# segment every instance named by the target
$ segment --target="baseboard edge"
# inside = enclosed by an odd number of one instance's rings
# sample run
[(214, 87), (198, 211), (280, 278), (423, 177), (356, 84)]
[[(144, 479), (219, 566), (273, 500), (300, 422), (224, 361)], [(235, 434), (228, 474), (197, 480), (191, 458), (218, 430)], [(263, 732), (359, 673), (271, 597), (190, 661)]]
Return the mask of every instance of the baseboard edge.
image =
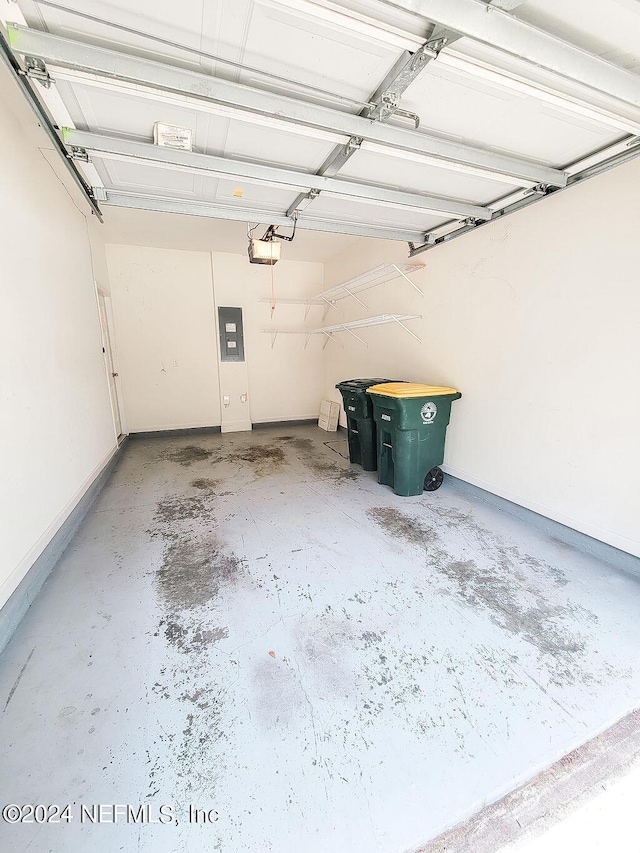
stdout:
[(120, 459), (127, 441), (125, 436), (103, 467), (90, 483), (53, 536), (31, 566), (0, 611), (0, 654), (6, 646), (45, 582), (56, 565), (88, 512), (108, 480)]
[(493, 492), (477, 483), (465, 478), (464, 474), (447, 466), (442, 466), (461, 492), (492, 505), (499, 510), (507, 513), (535, 527), (560, 541), (612, 566), (617, 569), (640, 577), (640, 558), (629, 552), (568, 524), (544, 514), (507, 497)]
[(150, 430), (144, 430), (132, 432), (128, 435), (131, 439), (135, 439), (155, 437), (160, 438), (203, 435), (212, 434), (221, 434), (221, 427), (219, 426), (207, 426)]
[(272, 428), (285, 428), (299, 426), (317, 425), (318, 417), (312, 418), (304, 418), (285, 420), (271, 421), (257, 422), (253, 422), (253, 429)]

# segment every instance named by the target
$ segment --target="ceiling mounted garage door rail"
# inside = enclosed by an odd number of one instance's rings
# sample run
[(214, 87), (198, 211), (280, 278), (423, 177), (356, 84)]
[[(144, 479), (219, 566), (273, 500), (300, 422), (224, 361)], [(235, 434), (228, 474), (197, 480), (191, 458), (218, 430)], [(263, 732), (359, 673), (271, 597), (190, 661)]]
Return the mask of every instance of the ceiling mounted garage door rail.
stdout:
[[(94, 191), (101, 204), (128, 208), (235, 221), (267, 223), (292, 228), (294, 220), (284, 214), (269, 210), (204, 202), (173, 197), (166, 197), (95, 187)], [(298, 229), (398, 241), (419, 245), (426, 239), (426, 232), (388, 225), (374, 225), (332, 217), (312, 216), (305, 214), (298, 218), (297, 225)]]
[(578, 47), (479, 0), (382, 0), (386, 4), (414, 13), (442, 26), (547, 70), (636, 107), (640, 107), (640, 81), (638, 76)]
[(175, 93), (184, 93), (237, 110), (271, 117), (282, 121), (363, 139), (391, 149), (408, 151), (438, 159), (445, 168), (456, 168), (457, 164), (472, 166), (489, 174), (501, 174), (558, 187), (565, 186), (567, 177), (562, 171), (512, 155), (477, 147), (446, 138), (390, 125), (323, 106), (228, 81), (198, 72), (109, 50), (12, 24), (8, 29), (11, 47), (17, 53), (68, 68), (95, 73), (112, 79), (138, 83)]

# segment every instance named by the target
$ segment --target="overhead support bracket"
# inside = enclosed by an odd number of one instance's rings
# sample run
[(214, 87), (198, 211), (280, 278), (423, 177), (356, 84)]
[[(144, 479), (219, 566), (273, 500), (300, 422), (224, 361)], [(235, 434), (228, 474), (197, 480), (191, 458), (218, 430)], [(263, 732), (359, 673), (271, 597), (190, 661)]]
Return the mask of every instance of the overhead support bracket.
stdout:
[(418, 115), (399, 109), (401, 97), (432, 60), (436, 59), (443, 48), (460, 38), (460, 34), (436, 25), (425, 44), (413, 53), (406, 51), (391, 70), (372, 97), (373, 106), (363, 111), (361, 115), (382, 121), (386, 121), (395, 114), (413, 118), (416, 130), (420, 122)]
[(546, 195), (553, 189), (549, 185), (545, 184), (537, 184), (529, 190), (529, 193), (542, 196)]
[[(359, 136), (352, 136), (345, 145), (336, 147), (325, 161), (316, 174), (327, 177), (334, 177), (344, 165), (362, 145), (363, 139)], [(319, 190), (299, 195), (287, 211), (287, 215), (291, 215), (296, 211), (301, 211), (307, 208), (320, 193)]]
[(311, 204), (313, 200), (319, 196), (321, 191), (318, 189), (313, 189), (305, 194), (301, 194), (289, 208), (286, 213), (286, 215), (293, 218), (294, 216), (298, 215)]
[(350, 158), (361, 148), (363, 141), (362, 136), (352, 136), (344, 146), (338, 146), (325, 162), (317, 173), (328, 177), (332, 177), (336, 175)]
[(502, 10), (503, 3), (488, 4), (472, 0), (385, 0), (388, 4), (420, 16), (433, 23), (557, 74), (562, 77), (640, 108), (640, 82), (636, 74), (613, 64), (602, 58), (513, 16)]
[(406, 116), (414, 116), (414, 122), (416, 129), (419, 125), (419, 116), (399, 110), (400, 101), (401, 97), (409, 86), (420, 74), (431, 60), (437, 57), (438, 51), (432, 48), (428, 42), (413, 53), (405, 52), (371, 98), (374, 105), (363, 111), (362, 115), (368, 118), (385, 122), (393, 115), (398, 112)]
[(446, 47), (450, 45), (462, 37), (461, 33), (436, 24), (425, 46), (437, 55)]
[[(387, 75), (371, 98), (372, 106), (362, 110), (359, 116), (382, 123), (389, 120), (393, 115), (400, 115), (413, 120), (416, 131), (421, 121), (418, 115), (400, 109), (401, 96), (412, 82), (417, 78), (431, 60), (437, 57), (439, 50), (448, 42), (444, 34), (440, 39), (436, 39), (433, 45), (427, 43), (413, 53), (405, 51)], [(337, 146), (331, 153), (316, 174), (328, 176), (335, 176), (361, 147), (364, 140), (361, 135), (353, 135), (344, 146)], [(306, 208), (312, 203), (313, 197), (300, 195), (294, 202), (289, 211)], [(455, 40), (453, 33), (450, 40)]]
[(70, 151), (69, 157), (74, 160), (89, 163), (89, 157), (87, 152), (84, 148), (77, 146), (71, 146)]
[(25, 63), (26, 75), (30, 80), (35, 80), (45, 88), (50, 88), (51, 84), (51, 78), (44, 62), (38, 58), (30, 56), (25, 56)]

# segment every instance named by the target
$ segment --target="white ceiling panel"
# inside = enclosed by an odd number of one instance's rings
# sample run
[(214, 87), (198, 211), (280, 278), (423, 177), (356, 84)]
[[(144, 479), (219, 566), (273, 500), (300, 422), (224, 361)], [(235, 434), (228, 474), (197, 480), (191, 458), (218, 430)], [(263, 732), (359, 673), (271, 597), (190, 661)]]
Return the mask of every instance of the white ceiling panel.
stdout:
[(288, 133), (284, 130), (277, 130), (248, 123), (232, 120), (229, 126), (225, 149), (225, 153), (233, 157), (290, 166), (304, 171), (315, 172), (322, 164), (334, 147), (332, 143), (326, 142)]
[(411, 159), (405, 153), (406, 159), (400, 154), (393, 157), (361, 149), (347, 163), (340, 171), (339, 177), (379, 183), (396, 188), (410, 189), (415, 192), (422, 192), (449, 197), (478, 204), (485, 204), (509, 192), (514, 186), (485, 177), (481, 177), (443, 169)]
[(636, 0), (609, 0), (605, 2), (591, 3), (580, 0), (529, 0), (513, 12), (515, 16), (561, 37), (616, 64), (629, 69), (640, 70), (640, 3)]
[[(179, 45), (303, 83), (358, 100), (368, 99), (402, 52), (401, 48), (320, 23), (297, 11), (275, 4), (250, 0), (187, 0), (178, 4), (164, 0), (139, 0), (130, 7), (105, 0), (67, 0), (61, 4), (82, 14), (78, 16), (49, 8), (32, 0), (20, 0), (20, 7), (30, 25), (57, 34), (129, 50), (140, 55), (155, 55), (173, 59), (227, 78), (250, 84), (267, 85), (265, 78), (181, 49)], [(82, 15), (103, 19), (119, 26), (107, 26)], [(119, 27), (125, 27), (140, 34), (125, 31)]]
[[(467, 39), (460, 39), (444, 50), (439, 58), (438, 65), (443, 68), (449, 68), (453, 64), (450, 58), (475, 61), (482, 63), (500, 74), (514, 75), (525, 80), (529, 80), (535, 85), (539, 84), (563, 96), (580, 100), (587, 104), (591, 104), (597, 109), (601, 108), (640, 121), (640, 110), (618, 99), (614, 93), (598, 92), (582, 84), (559, 76), (542, 67), (533, 65), (517, 56), (504, 53), (490, 46)], [(462, 76), (466, 79), (479, 81), (479, 77), (472, 73)]]
[[(167, 0), (137, 0), (133, 3), (109, 0), (60, 0), (59, 4), (82, 14), (74, 15), (47, 7), (33, 0), (20, 0), (19, 5), (29, 25), (59, 35), (112, 46), (116, 49), (129, 48), (141, 54), (149, 51), (182, 60), (188, 58), (185, 52), (171, 46), (179, 43), (195, 49), (200, 48), (203, 0), (181, 0), (180, 4)], [(149, 39), (98, 23), (81, 15), (96, 17), (165, 40), (166, 44), (161, 45)], [(250, 0), (233, 0), (239, 4), (250, 5)], [(200, 61), (192, 57), (197, 67)]]
[[(226, 203), (244, 204), (248, 206), (264, 208), (284, 213), (295, 200), (297, 193), (293, 191), (256, 184), (250, 184), (236, 179), (219, 179), (218, 188), (214, 200)], [(232, 195), (238, 189), (243, 191), (242, 203)], [(207, 201), (206, 186), (203, 190), (203, 199)]]
[[(312, 171), (319, 167), (336, 143), (347, 143), (348, 137), (311, 128), (295, 127), (273, 119), (202, 102), (195, 98), (173, 94), (169, 95), (156, 89), (122, 82), (106, 81), (95, 75), (89, 75), (51, 66), (52, 77), (65, 102), (77, 127), (98, 132), (126, 134), (140, 139), (151, 139), (155, 120), (190, 128), (194, 133), (194, 145), (199, 150), (221, 155), (229, 151), (252, 159), (297, 166)], [(230, 117), (232, 140), (227, 147)]]
[[(361, 100), (368, 100), (403, 51), (399, 48), (387, 46), (351, 32), (338, 30), (294, 11), (256, 2), (254, 6), (243, 61), (288, 79), (318, 87), (330, 92)], [(242, 82), (256, 85), (260, 80), (243, 73)]]
[(188, 128), (194, 132), (194, 146), (204, 149), (208, 148), (211, 153), (219, 154), (223, 153), (228, 130), (229, 119), (223, 117), (196, 112), (187, 108), (123, 94), (76, 83), (60, 81), (57, 86), (77, 127), (100, 133), (125, 135), (146, 141), (152, 141), (154, 122), (159, 121)]
[[(253, 0), (217, 0), (213, 2), (201, 1), (200, 40), (198, 48), (207, 53), (238, 63), (248, 62), (245, 55), (246, 38), (251, 22), (253, 11)], [(241, 72), (231, 66), (221, 62), (213, 62), (203, 56), (200, 60), (201, 69), (232, 80), (239, 80)]]
[(334, 147), (332, 143), (248, 122), (227, 119), (221, 116), (195, 111), (191, 109), (127, 94), (117, 93), (76, 82), (60, 81), (57, 86), (77, 127), (100, 133), (124, 135), (147, 141), (152, 141), (154, 122), (159, 121), (191, 129), (194, 134), (194, 149), (219, 156), (229, 153), (236, 157), (290, 166), (312, 172), (318, 169)]
[(206, 202), (216, 202), (241, 206), (258, 207), (283, 213), (292, 203), (297, 195), (295, 191), (236, 180), (161, 168), (140, 162), (110, 159), (95, 157), (93, 161), (105, 185), (109, 189), (177, 197)]
[(351, 199), (345, 199), (327, 195), (321, 195), (306, 212), (310, 215), (319, 217), (326, 216), (347, 221), (408, 229), (419, 231), (435, 227), (449, 219), (440, 215), (433, 215), (416, 210), (391, 207), (385, 207), (368, 202)]
[(199, 187), (202, 180), (200, 176), (184, 172), (173, 171), (155, 168), (140, 163), (115, 160), (109, 160), (93, 157), (92, 160), (106, 188), (166, 195), (174, 194), (184, 197), (195, 198), (199, 193)]
[(620, 134), (568, 112), (563, 112), (526, 95), (488, 84), (441, 66), (436, 61), (429, 64), (426, 70), (410, 87), (403, 98), (404, 108), (414, 111), (421, 117), (421, 128), (426, 131), (434, 131), (491, 148), (517, 154), (552, 166), (561, 166), (618, 138)]

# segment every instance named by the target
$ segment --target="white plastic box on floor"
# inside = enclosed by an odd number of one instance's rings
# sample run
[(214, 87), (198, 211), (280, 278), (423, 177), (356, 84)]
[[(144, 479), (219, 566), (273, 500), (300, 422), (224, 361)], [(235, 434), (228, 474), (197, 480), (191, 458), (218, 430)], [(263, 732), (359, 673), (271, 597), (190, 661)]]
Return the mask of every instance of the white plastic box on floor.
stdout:
[(319, 427), (327, 431), (337, 431), (340, 408), (339, 404), (335, 402), (325, 400), (321, 402), (318, 424)]

